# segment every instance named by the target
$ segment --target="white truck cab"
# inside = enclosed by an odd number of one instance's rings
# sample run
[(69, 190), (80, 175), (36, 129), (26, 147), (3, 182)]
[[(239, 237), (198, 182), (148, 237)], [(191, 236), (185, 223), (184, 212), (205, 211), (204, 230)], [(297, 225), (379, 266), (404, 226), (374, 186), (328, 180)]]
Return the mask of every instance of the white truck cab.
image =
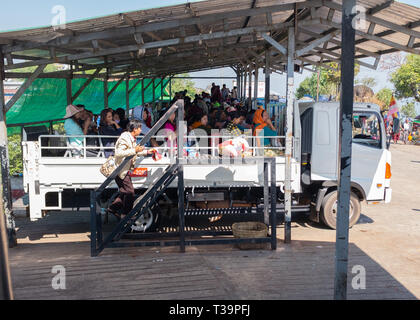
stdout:
[[(335, 228), (338, 170), (338, 159), (339, 117), (339, 102), (316, 102), (306, 103), (299, 104), (302, 133), (302, 182), (308, 190), (317, 190), (315, 213), (311, 217), (318, 222), (320, 217), (328, 226)], [(356, 223), (360, 215), (360, 202), (364, 200), (368, 202), (390, 202), (392, 191), (390, 187), (391, 169), (391, 154), (386, 145), (386, 135), (384, 122), (378, 105), (367, 103), (355, 103), (353, 115), (353, 137), (351, 167), (351, 183), (352, 193), (351, 198), (352, 216), (350, 220), (350, 225)]]

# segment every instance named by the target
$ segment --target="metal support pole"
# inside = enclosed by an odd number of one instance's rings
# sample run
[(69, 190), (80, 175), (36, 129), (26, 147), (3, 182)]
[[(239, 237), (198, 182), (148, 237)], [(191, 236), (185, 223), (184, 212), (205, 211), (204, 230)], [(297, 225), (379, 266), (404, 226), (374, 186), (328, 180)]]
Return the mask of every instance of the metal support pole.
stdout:
[(66, 78), (66, 91), (67, 101), (67, 105), (73, 104), (72, 103), (72, 78), (70, 77), (71, 78)]
[(264, 172), (264, 223), (267, 225), (269, 225), (269, 220), (270, 222), (269, 215), (269, 209), (270, 211), (269, 204), (269, 185), (268, 162), (264, 161), (264, 165), (263, 163), (264, 169), (263, 168)]
[(172, 77), (170, 77), (169, 80), (169, 97), (170, 95), (169, 100), (171, 103), (172, 99)]
[(235, 98), (239, 99), (240, 91), (240, 74), (238, 70), (236, 73), (237, 74), (236, 85), (236, 91), (237, 97)]
[(254, 89), (253, 106), (255, 110), (257, 107), (258, 89), (258, 76), (259, 70), (258, 65), (256, 65), (254, 73)]
[(238, 70), (239, 79), (237, 91), (238, 91), (238, 100), (241, 100), (242, 98), (242, 73), (239, 71)]
[(339, 155), (338, 168), (339, 172), (338, 187), (338, 197), (336, 238), (335, 267), (334, 299), (339, 300), (343, 300), (347, 298), (347, 279), (348, 257), (348, 241), (350, 196), (351, 170), (352, 142), (352, 124), (354, 83), (354, 65), (355, 43), (355, 30), (352, 25), (352, 22), (356, 13), (352, 12), (356, 4), (356, 0), (343, 1), (342, 22), (342, 41), (341, 74), (340, 120), (339, 141)]
[(177, 156), (178, 172), (178, 202), (179, 224), (180, 246), (180, 252), (185, 252), (185, 221), (184, 198), (184, 182), (183, 165), (184, 161), (183, 157), (184, 135), (184, 126), (185, 128), (184, 119), (184, 104), (183, 100), (178, 102), (178, 112), (177, 110), (178, 118), (178, 131), (177, 140), (178, 152)]
[(252, 93), (252, 70), (250, 66), (248, 69), (249, 82), (248, 87), (248, 98), (249, 108), (250, 106), (252, 111), (252, 109), (251, 105)]
[(166, 78), (163, 78), (161, 82), (161, 93), (160, 100), (162, 106), (163, 100), (163, 87), (164, 79)]
[(285, 185), (284, 189), (285, 193), (284, 195), (285, 207), (285, 232), (284, 239), (285, 243), (291, 243), (291, 192), (292, 194), (291, 185), (291, 164), (292, 150), (293, 128), (293, 118), (294, 96), (294, 66), (295, 44), (295, 31), (294, 27), (290, 27), (288, 31), (288, 46), (287, 69), (287, 92), (286, 127), (286, 142), (285, 159), (286, 157), (285, 166)]
[(108, 70), (107, 68), (107, 73), (104, 79), (104, 108), (108, 108), (109, 107), (108, 92)]
[(4, 57), (0, 53), (0, 157), (1, 161), (0, 180), (0, 274), (1, 289), (0, 294), (0, 300), (13, 300), (13, 294), (8, 254), (8, 241), (10, 247), (15, 245), (15, 235), (14, 222), (11, 210), (12, 206), (10, 194), (9, 164), (8, 151), (8, 146), (5, 109), (4, 82)]
[(271, 237), (272, 241), (271, 246), (272, 250), (276, 250), (277, 248), (277, 236), (276, 232), (277, 224), (277, 197), (276, 176), (276, 158), (273, 158), (271, 162), (271, 173), (270, 171), (271, 177), (271, 188), (270, 186), (271, 199), (270, 204), (271, 202)]
[(141, 89), (142, 103), (143, 107), (145, 105), (144, 96), (145, 96), (144, 93), (144, 79), (142, 79), (141, 85)]
[(153, 78), (152, 82), (153, 80), (152, 86), (152, 90), (153, 104), (155, 103), (155, 98), (156, 100), (155, 93), (155, 78)]
[(126, 117), (128, 120), (129, 114), (130, 105), (129, 96), (130, 96), (129, 89), (130, 81), (130, 77), (128, 74), (126, 81)]
[(265, 107), (267, 111), (268, 109), (268, 105), (270, 101), (270, 54), (269, 50), (266, 51), (265, 60)]
[(243, 91), (242, 98), (244, 102), (246, 98), (247, 79), (247, 76), (246, 69), (244, 69), (243, 72)]
[(91, 190), (90, 195), (90, 203), (91, 223), (91, 252), (91, 257), (97, 256), (98, 252), (97, 251), (97, 223), (96, 214), (97, 216), (96, 207), (96, 192), (93, 190)]

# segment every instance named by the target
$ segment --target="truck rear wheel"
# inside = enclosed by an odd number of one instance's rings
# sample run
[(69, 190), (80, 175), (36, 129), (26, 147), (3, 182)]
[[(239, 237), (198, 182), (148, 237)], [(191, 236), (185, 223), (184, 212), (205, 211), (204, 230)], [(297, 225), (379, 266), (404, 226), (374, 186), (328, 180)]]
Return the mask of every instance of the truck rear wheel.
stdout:
[[(336, 229), (337, 215), (337, 207), (338, 203), (337, 196), (338, 192), (336, 190), (326, 195), (322, 202), (321, 211), (320, 215), (322, 220), (324, 224), (333, 229)], [(360, 217), (361, 211), (361, 206), (360, 201), (356, 194), (351, 193), (350, 199), (349, 218), (349, 228), (356, 224)]]
[[(156, 205), (151, 208), (149, 208), (145, 211), (143, 215), (141, 215), (131, 227), (131, 231), (135, 233), (138, 232), (154, 232), (156, 229), (158, 225), (160, 216), (160, 209), (158, 205)], [(137, 200), (134, 205), (135, 206), (137, 202)]]

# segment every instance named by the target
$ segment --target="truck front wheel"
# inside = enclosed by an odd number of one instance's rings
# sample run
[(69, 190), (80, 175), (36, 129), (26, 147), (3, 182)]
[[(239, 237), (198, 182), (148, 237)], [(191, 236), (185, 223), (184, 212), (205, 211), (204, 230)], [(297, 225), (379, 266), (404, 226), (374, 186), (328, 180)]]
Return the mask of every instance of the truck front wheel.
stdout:
[[(335, 190), (326, 195), (322, 202), (321, 208), (321, 212), (320, 216), (325, 225), (333, 229), (336, 229), (337, 215), (338, 202), (337, 197), (338, 192)], [(356, 194), (351, 193), (350, 199), (349, 218), (349, 228), (356, 224), (360, 217), (361, 211), (361, 206), (360, 201)]]

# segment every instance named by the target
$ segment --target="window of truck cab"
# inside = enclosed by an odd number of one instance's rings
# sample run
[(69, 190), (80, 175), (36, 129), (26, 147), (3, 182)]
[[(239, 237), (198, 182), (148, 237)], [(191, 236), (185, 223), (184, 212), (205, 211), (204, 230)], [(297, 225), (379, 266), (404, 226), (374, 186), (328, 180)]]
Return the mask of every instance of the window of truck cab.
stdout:
[(376, 113), (367, 111), (355, 111), (353, 114), (352, 131), (353, 143), (364, 145), (375, 148), (382, 149), (382, 137), (381, 120), (380, 116)]

